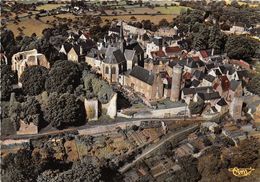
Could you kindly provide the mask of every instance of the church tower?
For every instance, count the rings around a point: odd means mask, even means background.
[[[125,45],[124,35],[123,30],[123,23],[121,20],[120,29],[119,38],[120,36],[119,41],[119,47],[122,53],[124,53]]]

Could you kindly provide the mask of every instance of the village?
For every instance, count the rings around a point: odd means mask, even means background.
[[[227,30],[218,30],[218,23],[210,15],[201,24],[211,22],[210,36],[216,30],[214,46],[203,46],[199,37],[197,47],[190,41],[191,29],[186,33],[180,23],[173,26],[162,24],[154,31],[149,28],[135,26],[133,22],[117,19],[111,21],[103,35],[97,38],[90,29],[66,28],[61,25],[43,31],[44,37],[40,43],[45,44],[45,38],[53,42],[51,49],[32,44],[28,41],[28,47],[19,51],[13,51],[1,42],[1,65],[6,66],[8,76],[4,75],[4,88],[1,98],[2,103],[1,110],[1,158],[17,153],[22,150],[30,151],[30,155],[33,159],[39,155],[42,160],[54,160],[58,167],[54,173],[49,169],[33,176],[39,181],[47,180],[62,181],[66,178],[65,165],[61,161],[74,164],[68,171],[76,174],[73,167],[79,160],[82,165],[87,157],[91,157],[92,165],[98,169],[101,176],[94,175],[104,181],[172,181],[201,181],[217,179],[221,181],[231,181],[236,178],[227,170],[231,167],[254,167],[255,171],[247,180],[257,181],[260,173],[259,165],[260,96],[251,88],[253,75],[258,75],[259,68],[243,58],[237,59],[217,46],[224,36],[251,36],[250,30],[242,25],[234,24]],[[77,6],[71,7],[67,5],[58,9],[67,12],[72,8],[75,13],[84,14],[84,10]],[[259,61],[257,52],[260,47],[258,39],[258,48],[253,59]],[[217,172],[213,170],[214,162],[219,166]],[[91,180],[95,172],[88,174]],[[243,158],[238,157],[243,152]],[[53,37],[58,37],[57,42]]]

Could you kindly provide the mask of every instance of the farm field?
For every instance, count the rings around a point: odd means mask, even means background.
[[[175,14],[179,15],[182,11],[185,11],[189,8],[182,6],[171,6],[166,8],[164,7],[157,7],[153,8],[157,11],[155,12],[159,11],[163,14]]]
[[[41,10],[41,9],[49,11],[50,10],[55,9],[62,6],[65,6],[67,4],[45,4],[43,5],[37,6],[36,10]]]
[[[174,17],[173,15],[154,15],[156,16],[150,15],[121,15],[117,16],[103,16],[101,17],[103,21],[103,22],[107,19],[111,21],[111,20],[115,19],[127,21],[130,21],[132,16],[134,16],[137,20],[138,21],[146,20],[150,20],[156,24],[158,24],[160,20],[164,18],[168,21],[172,21]]]
[[[31,33],[36,33],[37,36],[41,36],[42,34],[42,30],[46,29],[44,28],[48,28],[53,27],[50,25],[45,23],[44,19],[40,20],[42,21],[37,20],[32,17],[31,19],[27,18],[23,20],[20,20],[22,21],[18,23],[20,24],[9,23],[7,24],[7,28],[13,31],[13,32],[15,36],[19,35],[18,27],[19,29],[19,27],[23,29],[23,33],[26,35],[30,36],[33,34]],[[48,17],[43,17],[46,18]]]

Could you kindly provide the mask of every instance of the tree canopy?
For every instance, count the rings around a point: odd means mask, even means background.
[[[38,66],[30,66],[25,69],[21,76],[20,80],[22,84],[22,88],[25,94],[26,93],[28,95],[37,95],[43,92],[45,88],[45,81],[48,74],[48,71],[46,67],[40,66],[36,65]]]
[[[200,114],[202,111],[204,107],[204,101],[203,100],[199,98],[197,102],[195,102],[191,101],[188,107],[189,107],[191,114]]]
[[[48,93],[56,92],[59,93],[65,93],[67,92],[72,93],[75,88],[80,84],[81,72],[81,71],[78,64],[71,61],[63,61],[61,60],[56,62],[50,70],[47,78],[45,84],[45,88]]]
[[[1,65],[1,100],[9,100],[11,92],[13,91],[12,85],[16,83],[16,78],[14,73],[11,69],[10,65]]]
[[[89,73],[84,73],[83,75],[83,79],[84,85],[86,92],[86,97],[88,98],[97,97],[100,102],[102,103],[106,103],[111,99],[114,94],[114,92],[110,85],[105,81],[98,78],[97,77],[96,75]]]
[[[68,126],[75,126],[83,124],[85,121],[85,115],[84,104],[79,100],[72,94],[66,93],[60,95],[57,93],[53,93],[49,96],[47,110],[45,116],[46,121],[50,123],[53,127],[60,128],[62,128]]]
[[[227,42],[225,46],[225,51],[230,58],[235,59],[242,59],[248,61],[250,61],[252,56],[254,56],[256,49],[256,44],[257,44],[253,39],[243,36],[234,36],[232,35],[228,37]]]

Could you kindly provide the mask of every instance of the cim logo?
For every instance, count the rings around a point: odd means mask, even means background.
[[[251,167],[249,168],[241,168],[235,167],[233,168],[229,168],[228,171],[232,172],[233,175],[239,177],[245,177],[251,175],[251,174],[255,169]]]

